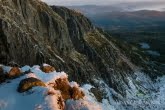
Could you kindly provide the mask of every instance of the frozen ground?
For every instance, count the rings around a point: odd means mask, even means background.
[[[51,73],[47,74],[41,71],[39,66],[38,65],[32,66],[34,67],[26,66],[25,66],[20,69],[24,72],[30,69],[32,73],[27,74],[23,76],[9,81],[1,84],[0,87],[0,110],[62,110],[60,109],[59,108],[58,101],[57,101],[61,94],[60,95],[60,91],[56,90],[55,90],[47,84],[54,83],[56,79],[61,78],[68,78],[68,76],[66,73],[62,72],[57,72],[55,71]],[[80,88],[84,91],[85,95],[85,96],[83,99],[79,100],[75,100],[71,99],[66,101],[66,106],[65,104],[66,110],[107,110],[108,107],[109,109],[109,103],[105,101],[102,103],[97,102],[97,101],[93,94],[89,92],[92,86],[87,84]],[[37,78],[43,81],[47,86],[45,87],[33,87],[32,90],[29,91],[24,93],[19,93],[17,92],[17,88],[21,80],[30,77],[32,77]],[[11,68],[11,67],[1,65],[5,71],[5,72],[9,72]],[[75,82],[70,82],[71,87],[78,86],[80,86]],[[46,93],[51,90],[54,94],[55,95],[47,95]]]
[[[90,89],[94,86],[87,84],[83,85],[81,88],[85,94],[84,98],[80,100],[76,100],[70,99],[66,101],[65,105],[66,109],[64,110],[165,110],[165,76],[158,78],[155,82],[151,81],[150,77],[140,72],[136,72],[135,75],[137,76],[134,80],[130,77],[128,77],[130,89],[127,91],[127,95],[125,98],[123,97],[105,84],[104,81],[99,80],[100,86],[101,89],[104,90],[107,95],[107,98],[102,100],[102,103],[98,102],[94,96],[90,91]],[[61,95],[60,91],[56,90],[49,86],[49,83],[54,83],[56,79],[61,78],[68,78],[68,75],[64,72],[57,72],[55,71],[51,73],[47,74],[41,71],[39,65],[32,66],[34,67],[26,66],[25,66],[20,69],[24,72],[30,69],[32,73],[27,74],[18,78],[11,80],[1,84],[0,87],[0,110],[60,110],[59,106],[57,101],[59,96],[61,96]],[[45,87],[33,87],[30,91],[23,93],[19,93],[17,92],[17,88],[19,84],[22,79],[28,78],[29,77],[34,77],[39,79],[43,81],[47,86]],[[1,65],[5,71],[6,72],[10,71],[11,67],[9,67]],[[73,82],[70,82],[71,87],[75,87],[74,86],[78,87],[79,85],[75,82],[71,81]],[[51,90],[54,94],[55,95],[46,95],[46,93]],[[113,95],[117,96],[119,100],[117,101],[113,99]]]
[[[143,43],[145,42],[141,43],[140,42],[141,48],[146,49],[150,49],[150,45],[147,43]]]
[[[129,90],[128,89],[126,98],[124,98],[120,95],[118,94],[112,89],[105,85],[103,89],[106,89],[107,93],[108,96],[111,104],[111,107],[115,110],[165,110],[165,76],[157,78],[157,79],[155,82],[151,81],[151,80],[148,76],[143,73],[139,72],[135,73],[137,75],[137,79],[133,79],[129,78],[129,84],[131,88],[131,90]],[[117,101],[113,100],[112,95],[113,93],[114,95],[119,97],[120,101]],[[101,82],[99,83],[103,83],[105,82]]]

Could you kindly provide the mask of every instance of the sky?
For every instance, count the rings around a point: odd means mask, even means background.
[[[161,4],[165,4],[165,0],[41,0],[45,2],[46,2],[50,5],[65,5],[63,6],[70,5],[68,6],[75,5],[109,5],[121,3],[128,2],[126,3],[131,2],[136,2],[134,3],[139,2],[145,2],[145,3],[149,2],[147,3],[151,2],[160,3],[161,1]]]

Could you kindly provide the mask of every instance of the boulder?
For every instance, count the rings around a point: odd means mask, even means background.
[[[45,66],[43,66],[42,65],[41,70],[46,73],[50,73],[56,70],[55,69],[55,68],[49,65]]]
[[[13,67],[9,72],[7,75],[8,78],[15,78],[21,75],[22,73],[20,69],[21,68],[15,67]]]
[[[19,84],[17,91],[21,93],[25,92],[29,90],[33,87],[39,86],[46,87],[45,83],[40,80],[36,78],[32,78],[31,76],[31,78],[23,79]]]

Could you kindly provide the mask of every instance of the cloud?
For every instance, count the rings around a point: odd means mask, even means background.
[[[156,1],[152,0],[41,0],[49,4],[50,5],[110,5],[118,3],[122,3],[127,2],[125,3],[132,2],[146,2],[144,3],[151,2],[158,3],[160,2],[165,4],[165,1],[163,0],[154,0]]]

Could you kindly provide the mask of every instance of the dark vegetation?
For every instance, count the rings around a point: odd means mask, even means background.
[[[144,54],[146,55],[154,62],[162,64],[165,64],[165,48],[164,50],[165,42],[165,12],[150,10],[139,10],[141,11],[127,12],[111,12],[101,13],[93,15],[88,16],[93,22],[96,26],[102,27],[104,29],[112,36],[118,39],[120,43],[118,44],[123,44],[123,40],[124,41],[138,48],[139,51],[141,51],[140,54]],[[159,53],[160,55],[161,56],[156,56],[148,54],[149,53],[145,52],[149,50],[151,50]],[[140,43],[145,43],[149,44],[150,48],[148,50],[146,49],[142,49]],[[124,44],[123,46],[119,46],[122,48],[126,45]],[[128,46],[126,50],[129,50]]]

